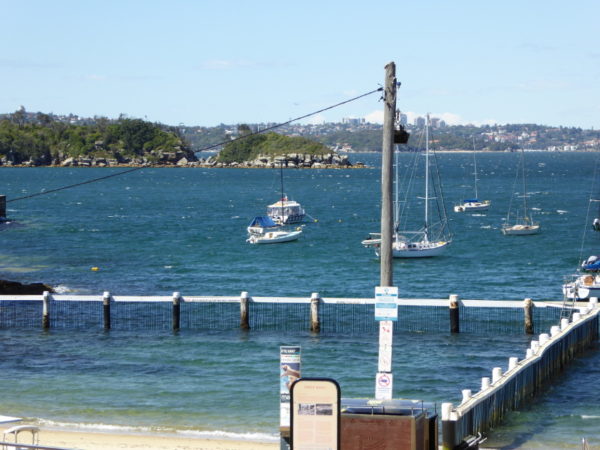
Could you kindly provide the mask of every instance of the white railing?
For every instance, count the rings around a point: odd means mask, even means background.
[[[520,361],[517,357],[509,357],[507,370],[504,374],[501,367],[493,367],[491,379],[483,376],[480,391],[473,395],[470,390],[462,390],[463,398],[461,404],[456,407],[451,403],[442,403],[442,417],[443,449],[463,448],[466,441],[472,441],[502,420],[506,412],[517,408],[525,401],[544,389],[544,384],[563,369],[567,362],[584,349],[594,344],[598,339],[598,318],[600,311],[596,297],[592,298],[589,303],[580,307],[580,312],[574,313],[571,320],[565,318],[561,319],[560,326],[552,326],[549,333],[541,333],[538,340],[531,341],[531,346],[526,351],[525,358]]]

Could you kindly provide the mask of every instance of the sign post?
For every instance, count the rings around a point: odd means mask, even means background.
[[[392,399],[393,386],[392,363],[393,322],[398,320],[398,311],[397,307],[398,295],[398,287],[380,286],[375,288],[375,320],[379,321],[379,346],[378,369],[375,386],[375,398],[379,400]]]

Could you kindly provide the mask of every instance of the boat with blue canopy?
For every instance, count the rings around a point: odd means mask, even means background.
[[[267,244],[288,242],[293,241],[298,239],[302,233],[302,229],[300,226],[294,230],[286,230],[282,227],[274,222],[269,216],[256,216],[250,223],[247,229],[249,234],[247,241],[252,244]]]

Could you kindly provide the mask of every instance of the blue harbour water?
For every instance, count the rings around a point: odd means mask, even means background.
[[[17,202],[12,199],[124,170],[83,168],[1,168],[0,193],[7,196],[10,224],[0,226],[0,278],[24,282],[45,282],[65,291],[82,294],[147,295],[236,295],[245,290],[253,296],[310,296],[313,291],[324,297],[372,297],[379,280],[379,260],[359,242],[380,227],[380,155],[354,154],[351,160],[367,162],[373,168],[334,170],[285,170],[285,192],[303,204],[311,217],[299,242],[256,247],[245,243],[247,222],[280,196],[279,171],[263,169],[171,169],[147,168],[119,177]],[[280,345],[302,345],[303,375],[337,378],[344,397],[373,397],[378,347],[377,336],[313,335],[295,332],[110,330],[84,330],[0,329],[1,413],[36,419],[45,425],[129,431],[180,432],[198,436],[223,436],[276,441],[279,421],[278,366]],[[538,236],[503,236],[499,229],[507,213],[519,155],[507,153],[477,154],[480,198],[492,200],[491,210],[477,214],[453,213],[453,203],[473,195],[473,154],[437,154],[454,241],[444,256],[430,259],[394,261],[394,281],[404,298],[446,298],[452,293],[466,299],[521,300],[560,300],[563,278],[576,270],[579,259],[597,251],[600,237],[588,230],[588,207],[598,153],[526,153],[528,201],[543,229]],[[490,376],[493,366],[506,367],[509,356],[523,357],[531,339],[524,335],[500,335],[399,332],[395,337],[393,360],[394,396],[434,402],[460,402],[462,389],[478,390],[482,376]],[[600,352],[594,350],[580,358],[530,407],[510,415],[505,424],[493,432],[487,445],[500,448],[580,448],[583,436],[594,446],[600,446],[600,391],[596,388],[600,367]],[[407,164],[409,155],[401,155],[401,164]]]

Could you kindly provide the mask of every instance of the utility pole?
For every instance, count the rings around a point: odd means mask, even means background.
[[[395,74],[395,62],[390,62],[385,66],[386,74],[385,78],[384,101],[384,114],[383,133],[382,156],[382,180],[381,184],[382,194],[381,219],[380,276],[380,286],[393,286],[392,256],[393,210],[393,203],[392,199],[393,189],[393,169],[394,124],[396,109],[396,92],[397,86]]]

